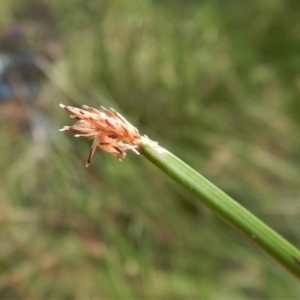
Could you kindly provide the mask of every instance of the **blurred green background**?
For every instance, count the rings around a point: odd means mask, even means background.
[[[142,157],[130,153],[121,163],[106,152],[98,150],[89,168],[84,168],[91,142],[75,139],[71,133],[59,133],[58,129],[73,122],[57,104],[100,106],[112,107],[120,111],[144,134],[155,140],[188,163],[295,245],[300,247],[300,140],[300,2],[296,0],[164,0],[1,0],[0,5],[0,99],[0,291],[1,299],[298,299],[300,294],[299,282],[214,215]]]

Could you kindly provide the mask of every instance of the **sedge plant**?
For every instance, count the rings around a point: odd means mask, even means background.
[[[71,131],[80,132],[74,136],[94,139],[86,164],[86,168],[90,163],[98,147],[111,153],[120,160],[125,157],[128,150],[131,150],[138,154],[141,154],[154,164],[170,177],[182,186],[194,194],[199,201],[216,213],[222,219],[244,235],[249,240],[300,280],[300,251],[268,226],[209,181],[174,155],[151,140],[146,136],[141,136],[138,130],[126,120],[123,116],[113,109],[108,110],[103,107],[99,110],[86,106],[81,109],[61,104],[60,106],[71,113],[71,117],[79,121],[72,126],[65,126],[60,131]]]

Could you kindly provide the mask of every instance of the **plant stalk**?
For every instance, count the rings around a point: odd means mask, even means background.
[[[144,156],[158,167],[171,178],[194,194],[201,203],[205,205],[219,215],[225,221],[239,231],[249,240],[280,264],[287,270],[300,280],[300,251],[264,223],[201,175],[171,153],[150,140],[146,138],[142,138],[140,145],[140,151]]]

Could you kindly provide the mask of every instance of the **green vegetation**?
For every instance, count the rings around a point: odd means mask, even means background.
[[[1,104],[0,117],[1,156],[0,199],[0,294],[3,299],[114,299],[118,298],[179,299],[193,298],[212,299],[227,299],[298,298],[300,293],[299,282],[243,238],[145,160],[130,153],[121,163],[103,151],[96,153],[90,168],[84,167],[90,146],[89,141],[79,141],[56,131],[69,121],[57,104],[83,105],[114,107],[131,120],[134,125],[180,157],[299,248],[300,185],[299,132],[300,117],[299,94],[299,32],[300,2],[291,0],[253,1],[247,4],[239,0],[219,1],[154,1],[86,0],[66,1],[49,1],[47,9],[37,1],[1,0],[0,5],[1,26],[11,26],[17,21],[28,27],[28,44],[33,51],[43,51],[45,45],[50,48],[55,61],[40,60],[39,65],[47,77],[36,105],[24,103],[25,116],[32,121],[37,109],[48,115],[48,123],[42,132],[50,137],[46,139],[20,131],[16,121]],[[43,30],[54,35],[54,40],[40,38]]]
[[[300,280],[300,251],[288,242],[244,208],[193,169],[171,153],[147,138],[143,138],[140,144],[141,153],[170,177],[182,186],[194,194],[198,199],[202,203],[216,213],[225,221],[232,226],[254,244],[273,258]]]

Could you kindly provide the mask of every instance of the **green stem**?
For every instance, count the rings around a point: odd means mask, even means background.
[[[221,218],[239,231],[255,245],[269,255],[300,280],[300,251],[252,214],[194,170],[171,153],[148,139],[144,137],[140,144],[140,149],[141,153],[170,177],[193,193],[205,205],[218,214]]]

